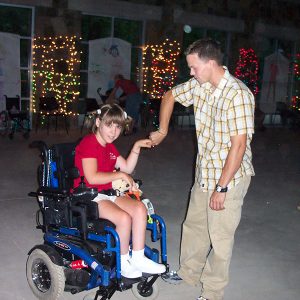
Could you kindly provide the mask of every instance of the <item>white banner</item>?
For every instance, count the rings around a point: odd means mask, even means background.
[[[264,68],[262,88],[261,95],[260,108],[266,113],[271,113],[275,112],[276,108],[276,102],[286,102],[288,83],[289,61],[284,55],[278,51],[265,58],[264,64]]]
[[[15,97],[16,95],[20,95],[21,91],[20,61],[20,36],[15,34],[0,32],[0,111],[5,109],[4,95],[7,95],[9,97]]]
[[[96,98],[98,102],[102,102],[97,92],[97,88],[101,88],[101,94],[103,94],[114,86],[114,76],[117,74],[122,74],[126,78],[130,79],[131,63],[131,44],[123,40],[116,38],[106,38],[89,41],[89,56],[88,79],[88,90],[87,97]]]

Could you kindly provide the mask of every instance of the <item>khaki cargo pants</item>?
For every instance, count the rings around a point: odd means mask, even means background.
[[[221,211],[215,211],[209,208],[210,197],[213,191],[203,192],[198,184],[195,183],[192,189],[189,206],[186,218],[183,224],[181,245],[180,266],[178,273],[181,278],[187,283],[194,286],[202,286],[202,296],[210,300],[219,300],[223,299],[224,289],[228,282],[229,267],[231,258],[235,232],[240,220],[243,201],[248,189],[251,180],[251,176],[246,176],[234,187],[227,192],[225,202],[225,209]]]

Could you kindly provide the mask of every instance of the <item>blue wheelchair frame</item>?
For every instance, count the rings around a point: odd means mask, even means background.
[[[159,276],[158,274],[152,275],[143,273],[143,277],[136,280],[129,280],[121,276],[120,245],[120,240],[118,235],[113,226],[108,225],[104,225],[104,233],[99,233],[88,230],[86,225],[89,217],[87,213],[87,207],[84,203],[79,201],[81,205],[73,204],[76,191],[70,192],[70,186],[61,177],[61,173],[67,173],[60,170],[59,162],[53,153],[53,148],[49,148],[41,141],[31,143],[31,147],[39,148],[41,152],[42,164],[39,169],[39,187],[37,191],[29,193],[29,195],[37,198],[43,217],[43,224],[41,224],[37,212],[37,228],[41,229],[44,233],[44,244],[33,247],[29,252],[29,256],[36,248],[44,251],[55,265],[62,266],[65,270],[69,268],[64,255],[84,261],[87,265],[84,270],[88,270],[89,279],[85,286],[80,286],[66,284],[65,290],[69,291],[74,294],[86,290],[90,290],[98,287],[100,289],[96,293],[95,300],[102,296],[101,300],[110,299],[115,291],[122,291],[131,288],[133,284],[143,282],[140,291],[142,296],[147,297],[147,292]],[[147,230],[151,232],[152,243],[160,241],[160,252],[145,245],[145,255],[153,261],[158,262],[165,264],[168,270],[167,258],[166,231],[166,226],[164,220],[158,215],[152,214],[149,219],[147,225]],[[54,201],[61,202],[65,201],[68,213],[67,222],[71,224],[72,226],[59,225],[55,226],[48,224],[44,214],[46,209],[45,199],[50,198]],[[94,254],[81,247],[86,241],[106,246],[102,250],[102,254],[107,256],[114,260],[112,267],[110,268],[96,259]],[[73,213],[77,214],[81,224],[73,227]],[[69,174],[67,177],[73,181],[74,178]],[[86,205],[90,205],[93,202],[89,200]],[[65,273],[67,282],[67,277],[68,273]],[[80,199],[80,196],[75,199]]]

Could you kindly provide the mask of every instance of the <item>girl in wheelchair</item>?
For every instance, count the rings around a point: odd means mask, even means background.
[[[112,222],[116,225],[116,230],[120,238],[121,250],[121,275],[128,278],[137,278],[142,276],[142,273],[157,274],[164,273],[166,269],[165,265],[156,263],[148,258],[144,255],[145,240],[145,234],[147,222],[147,209],[141,201],[134,200],[128,196],[109,196],[105,194],[105,190],[112,189],[112,181],[119,179],[123,179],[129,185],[129,189],[133,190],[137,188],[133,179],[130,175],[134,169],[137,163],[141,148],[151,148],[152,144],[151,139],[144,139],[136,141],[128,157],[125,158],[120,155],[113,143],[120,135],[123,129],[127,115],[117,104],[106,104],[93,115],[91,125],[92,133],[83,138],[75,150],[75,164],[88,187],[97,188],[99,192],[98,196],[93,200],[98,203],[99,216]],[[129,243],[132,236],[132,255],[129,254]],[[76,179],[74,185],[75,187],[79,185],[80,179]],[[119,168],[119,172],[114,170]]]

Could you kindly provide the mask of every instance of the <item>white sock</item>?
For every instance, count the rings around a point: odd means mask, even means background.
[[[120,257],[121,259],[121,267],[122,265],[123,264],[130,259],[129,252],[127,253],[122,255],[122,253]]]
[[[132,259],[139,259],[144,257],[144,249],[145,251],[144,247],[143,249],[135,251],[136,250],[132,250]]]

